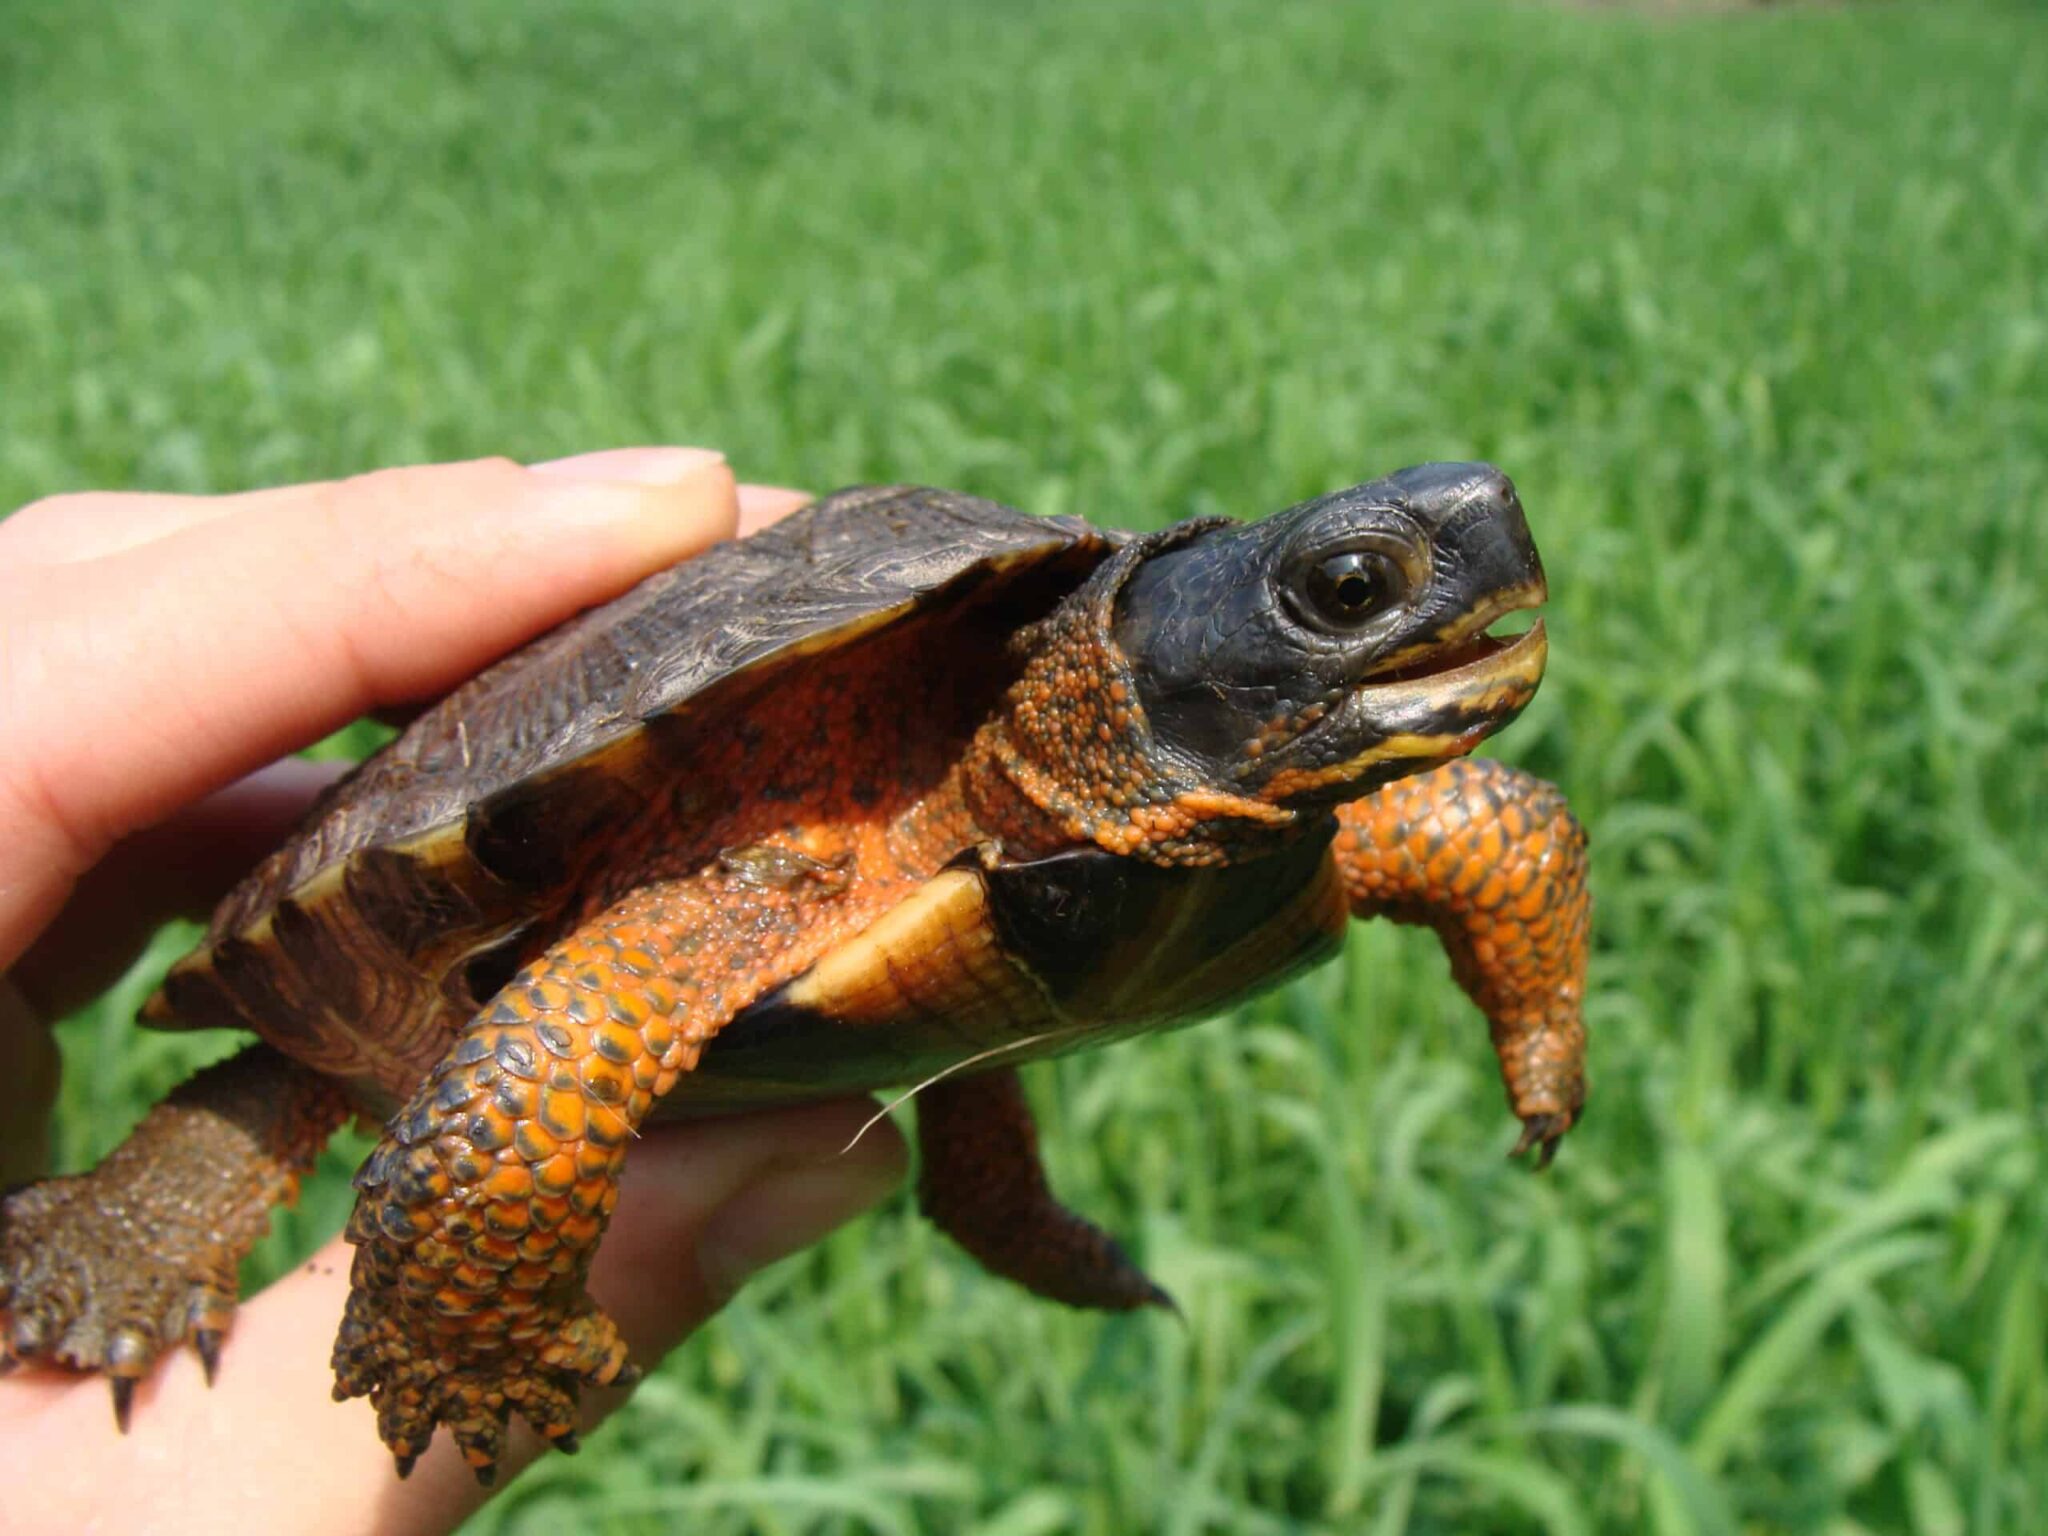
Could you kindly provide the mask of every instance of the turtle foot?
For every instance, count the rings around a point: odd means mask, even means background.
[[[189,1338],[212,1380],[237,1299],[239,1262],[267,1229],[271,1207],[289,1198],[348,1108],[336,1086],[259,1044],[196,1074],[151,1111],[94,1170],[25,1186],[0,1201],[0,1369],[31,1360],[105,1373],[111,1380],[116,1418],[125,1431],[136,1383],[163,1353]]]
[[[142,1193],[96,1172],[28,1185],[0,1202],[0,1370],[33,1361],[104,1373],[110,1379],[117,1422],[126,1431],[135,1384],[164,1352],[188,1338],[202,1358],[210,1382],[217,1367],[219,1346],[235,1309],[240,1248],[188,1214],[174,1227],[164,1219],[180,1213],[134,1198]]]
[[[405,1304],[387,1305],[383,1293],[359,1287],[351,1294],[333,1354],[336,1401],[367,1395],[376,1409],[380,1436],[392,1451],[400,1477],[407,1476],[439,1426],[445,1425],[480,1483],[491,1486],[504,1451],[509,1417],[516,1410],[552,1447],[572,1453],[578,1448],[579,1404],[582,1386],[631,1386],[640,1377],[612,1320],[592,1302],[552,1326],[530,1317],[483,1354],[475,1335],[441,1335],[425,1348],[418,1347],[418,1330],[408,1326]]]

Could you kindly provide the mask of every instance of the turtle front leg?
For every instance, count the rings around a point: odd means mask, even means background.
[[[267,1227],[271,1207],[289,1198],[349,1109],[335,1084],[259,1044],[195,1075],[146,1115],[133,1132],[91,1172],[28,1184],[0,1202],[0,1372],[30,1360],[105,1372],[112,1386],[116,1418],[125,1431],[135,1385],[162,1353],[189,1336],[211,1377],[236,1303],[238,1264]]]
[[[351,1293],[335,1345],[336,1399],[368,1395],[402,1476],[444,1423],[481,1482],[491,1483],[513,1409],[557,1448],[574,1450],[581,1386],[628,1382],[637,1376],[613,1322],[585,1292],[585,1277],[615,1203],[625,1150],[650,1112],[735,1009],[782,976],[779,962],[799,963],[800,944],[831,932],[831,922],[798,923],[779,892],[725,890],[700,879],[648,886],[570,935],[522,971],[464,1031],[391,1125],[355,1179],[360,1195],[346,1233],[355,1247]]]
[[[1511,1104],[1525,1125],[1516,1155],[1537,1147],[1540,1165],[1546,1166],[1584,1104],[1582,1011],[1589,946],[1590,903],[1585,832],[1554,785],[1490,759],[1459,759],[1437,769],[1398,780],[1363,800],[1342,806],[1335,856],[1356,916],[1427,925],[1440,936],[1459,984],[1486,1015]]]
[[[1106,1232],[1062,1206],[1050,1192],[1039,1158],[1035,1128],[1015,1070],[999,1069],[972,1076],[943,1079],[917,1097],[920,1156],[919,1200],[928,1218],[993,1273],[1012,1280],[1039,1295],[1075,1307],[1119,1311],[1152,1305],[1176,1311],[1172,1298],[1140,1270]]]

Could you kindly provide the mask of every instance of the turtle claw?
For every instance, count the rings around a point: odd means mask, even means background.
[[[210,1388],[216,1382],[223,1332],[217,1328],[201,1327],[194,1330],[192,1338],[194,1347],[201,1360],[207,1384]]]
[[[507,1416],[502,1410],[495,1414],[485,1413],[471,1420],[456,1423],[452,1427],[458,1449],[471,1469],[479,1485],[490,1489],[497,1480],[498,1464],[504,1449]]]
[[[399,1476],[404,1477],[443,1425],[482,1486],[493,1486],[504,1449],[509,1418],[516,1411],[550,1446],[576,1451],[583,1386],[630,1386],[640,1379],[610,1318],[591,1303],[505,1349],[498,1338],[431,1333],[435,1319],[421,1316],[386,1292],[359,1289],[352,1292],[334,1351],[336,1401],[367,1395],[377,1410],[379,1434],[392,1452]],[[424,1327],[432,1342],[423,1350],[412,1337]]]
[[[116,1376],[109,1378],[115,1418],[119,1431],[125,1435],[129,1430],[136,1379],[132,1377]]]
[[[127,1431],[136,1387],[165,1352],[190,1337],[211,1382],[217,1369],[221,1342],[235,1304],[235,1261],[240,1254],[221,1251],[210,1228],[172,1234],[144,1220],[151,1215],[96,1173],[52,1179],[17,1190],[0,1205],[0,1373],[36,1361],[107,1374],[117,1423]],[[155,1244],[136,1234],[136,1227],[157,1232]]]
[[[1140,1305],[1159,1310],[1168,1314],[1184,1327],[1188,1325],[1188,1319],[1184,1310],[1173,1296],[1163,1288],[1146,1278],[1148,1293]]]
[[[1558,1145],[1564,1136],[1573,1126],[1575,1117],[1569,1112],[1544,1112],[1524,1116],[1522,1133],[1509,1155],[1510,1160],[1517,1160],[1535,1150],[1534,1171],[1546,1171],[1553,1162]]]

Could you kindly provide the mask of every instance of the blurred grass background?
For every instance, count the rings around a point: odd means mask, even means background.
[[[1259,511],[1417,459],[1487,456],[1517,476],[1553,573],[1551,682],[1501,750],[1564,784],[1594,832],[1599,902],[1591,1116],[1544,1179],[1502,1161],[1513,1135],[1482,1035],[1425,935],[1360,930],[1343,962],[1221,1023],[1038,1074],[1056,1184],[1131,1241],[1189,1318],[1100,1321],[1033,1304],[977,1272],[900,1205],[761,1280],[575,1459],[553,1458],[490,1507],[476,1529],[805,1533],[1916,1532],[2035,1529],[2048,1502],[2048,722],[2048,28],[2035,5],[1822,6],[1676,18],[1585,7],[1259,3],[507,3],[11,0],[0,12],[0,506],[87,485],[221,491],[417,460],[678,440],[722,445],[747,477],[803,485],[914,478],[1122,524]],[[65,1166],[90,1161],[191,1063],[192,1042],[130,1035],[148,967],[66,1031]],[[257,1266],[274,1269],[340,1220],[347,1168],[339,1156]]]

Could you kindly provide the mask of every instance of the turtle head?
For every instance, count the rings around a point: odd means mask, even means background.
[[[1547,653],[1541,623],[1512,639],[1486,633],[1500,618],[1543,601],[1546,581],[1512,484],[1491,465],[1425,465],[1294,507],[1254,524],[1190,521],[1124,545],[1051,612],[1015,636],[1019,673],[998,711],[980,728],[964,765],[970,803],[982,828],[1013,852],[1044,853],[1082,841],[1161,864],[1203,865],[1250,857],[1320,821],[1319,812],[1391,780],[1462,755],[1513,719],[1535,694]]]
[[[1220,526],[1178,541],[1170,534],[1130,569],[1116,597],[1113,628],[1156,746],[1207,781],[1254,801],[1299,810],[1351,800],[1394,778],[1462,755],[1511,721],[1533,697],[1543,672],[1547,646],[1541,622],[1512,639],[1486,633],[1504,615],[1542,603],[1547,584],[1515,490],[1505,474],[1486,464],[1428,464],[1296,506],[1254,524]]]

